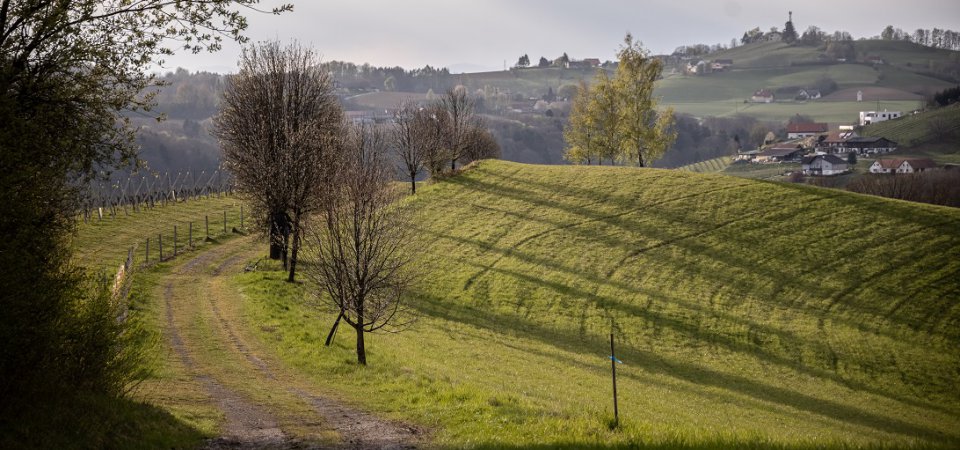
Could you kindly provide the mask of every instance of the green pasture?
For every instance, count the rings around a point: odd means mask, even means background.
[[[74,240],[75,255],[78,264],[90,269],[114,271],[126,259],[129,249],[133,248],[137,262],[147,262],[147,239],[150,239],[149,260],[156,261],[160,256],[158,241],[162,235],[164,260],[174,254],[174,226],[177,227],[177,252],[190,250],[191,223],[193,247],[203,246],[207,237],[207,223],[209,223],[209,235],[212,240],[224,235],[224,213],[226,213],[226,234],[232,233],[233,228],[241,229],[241,208],[244,208],[244,226],[249,226],[249,211],[237,197],[224,195],[192,199],[164,204],[158,203],[153,207],[140,206],[135,211],[133,207],[118,208],[114,211],[105,211],[102,219],[96,214],[85,223],[81,222]]]
[[[676,112],[689,114],[699,117],[715,116],[720,117],[740,114],[755,117],[761,120],[784,121],[798,114],[805,115],[822,122],[852,124],[857,123],[860,111],[882,109],[897,111],[912,111],[920,106],[918,102],[912,101],[850,102],[793,102],[762,104],[731,101],[677,103],[663,101],[660,107],[673,107]]]
[[[732,163],[732,157],[725,156],[723,157],[715,158],[679,167],[677,170],[700,173],[710,173],[721,172]]]
[[[331,388],[349,402],[426,427],[437,446],[463,448],[825,448],[956,447],[960,442],[960,355],[955,351],[960,341],[960,211],[811,187],[681,171],[611,167],[536,166],[487,160],[461,175],[426,187],[408,201],[419,210],[418,283],[403,297],[418,319],[399,333],[368,336],[368,367],[356,366],[352,331],[342,327],[331,349],[322,344],[335,316],[308,284],[288,284],[278,269],[240,274],[233,278],[248,325],[260,340],[303,377]],[[621,426],[611,428],[610,332],[617,344]]]
[[[863,128],[862,133],[866,136],[880,136],[894,141],[903,146],[914,146],[937,138],[936,134],[940,132],[949,134],[960,132],[960,103],[914,115],[907,115],[900,118],[869,125]]]

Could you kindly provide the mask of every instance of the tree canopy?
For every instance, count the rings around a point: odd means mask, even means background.
[[[674,116],[672,108],[657,112],[658,101],[653,95],[654,83],[660,76],[663,62],[649,56],[648,52],[628,33],[618,53],[618,65],[612,79],[604,69],[598,72],[590,90],[583,88],[574,104],[565,136],[568,140],[567,160],[589,163],[595,159],[599,164],[604,159],[637,165],[643,167],[662,156],[676,138],[676,132],[673,128]]]

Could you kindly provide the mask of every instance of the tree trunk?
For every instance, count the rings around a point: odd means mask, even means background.
[[[325,346],[329,347],[332,343],[333,338],[335,334],[339,324],[344,314],[342,310],[341,310],[326,339]]]
[[[290,233],[289,228],[284,229],[282,247],[282,253],[283,269],[288,271],[288,257],[289,241]]]
[[[411,185],[412,195],[416,193],[416,179],[415,181],[416,174],[411,174]]]
[[[298,210],[294,215],[293,222],[293,238],[290,261],[290,266],[288,282],[294,282],[295,280],[296,267],[300,242],[300,237],[301,231],[300,222],[301,218]]]
[[[280,216],[276,213],[272,213],[270,221],[270,235],[269,239],[270,243],[270,259],[277,260],[281,259],[283,251],[282,240],[282,226]]]
[[[358,363],[362,365],[367,365],[366,360],[364,340],[364,334],[363,323],[360,319],[360,316],[358,316],[357,326],[355,327],[357,335],[357,351]]]

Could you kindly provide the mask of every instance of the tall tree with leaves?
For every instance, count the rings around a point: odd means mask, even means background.
[[[596,141],[599,137],[598,130],[595,125],[594,119],[590,112],[591,99],[594,93],[584,80],[580,80],[577,91],[573,98],[568,122],[563,133],[567,148],[563,158],[573,163],[590,165],[594,162],[598,162]]]
[[[178,49],[195,52],[219,50],[223,38],[242,41],[247,22],[239,10],[255,7],[258,1],[79,0],[68,1],[0,0],[0,184],[5,198],[0,204],[0,226],[6,237],[0,241],[0,291],[2,295],[0,329],[0,410],[38,403],[38,399],[85,392],[118,394],[124,390],[127,373],[108,374],[112,363],[101,364],[92,354],[119,350],[122,328],[89,328],[95,323],[117,323],[110,310],[91,309],[82,269],[72,266],[69,236],[75,226],[74,215],[83,186],[117,166],[137,166],[135,131],[126,118],[133,111],[149,113],[156,79],[147,70]],[[67,325],[81,323],[89,334],[99,335],[99,340],[91,341],[72,334]],[[291,7],[283,6],[273,11],[278,13]]]
[[[672,107],[658,113],[658,100],[653,96],[654,84],[661,74],[662,62],[658,59],[651,57],[638,41],[634,41],[631,35],[627,34],[618,53],[619,63],[610,87],[611,94],[617,103],[618,117],[617,129],[622,139],[620,155],[625,162],[634,163],[641,167],[646,166],[663,155],[676,138],[676,133],[673,129],[674,116]]]
[[[519,68],[525,68],[530,66],[530,60],[528,54],[523,54],[525,55],[520,56],[516,65]]]
[[[612,78],[602,69],[595,77],[591,88],[592,94],[585,99],[576,100],[572,110],[567,134],[568,158],[575,161],[591,161],[594,154],[601,165],[604,158],[643,167],[662,156],[676,138],[676,132],[673,128],[674,116],[672,108],[657,112],[658,101],[653,95],[654,84],[662,71],[662,62],[655,58],[651,58],[639,42],[634,42],[631,35],[627,33],[623,45],[618,52],[618,66]]]

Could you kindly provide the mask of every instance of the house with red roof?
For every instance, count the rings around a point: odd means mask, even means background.
[[[767,89],[760,89],[754,93],[750,100],[751,102],[756,103],[772,103],[775,97],[773,92]]]
[[[800,139],[819,135],[828,132],[828,125],[825,123],[792,123],[787,125],[787,135],[788,139]]]
[[[935,169],[938,167],[934,161],[928,158],[913,158],[911,159],[877,159],[870,167],[870,172],[877,174],[899,174],[920,173]]]

